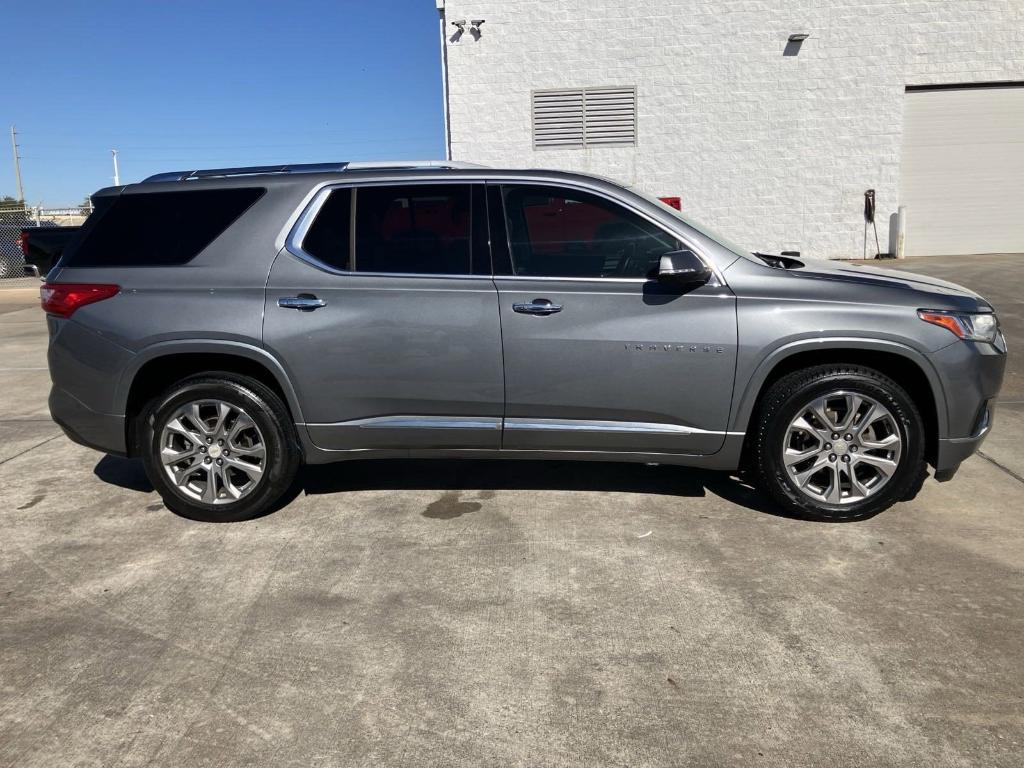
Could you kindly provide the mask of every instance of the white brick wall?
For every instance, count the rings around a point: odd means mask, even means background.
[[[551,167],[595,172],[659,195],[681,195],[685,212],[753,250],[799,250],[807,256],[860,259],[863,251],[863,191],[876,188],[881,251],[888,251],[888,215],[897,208],[905,85],[1024,80],[1024,0],[880,0],[874,3],[845,0],[447,0],[446,19],[486,19],[478,42],[467,33],[458,42],[447,42],[452,158],[508,167]],[[529,97],[532,89],[636,84],[638,95],[638,146],[581,150],[532,150]],[[789,34],[811,33],[797,56],[782,56]],[[873,235],[869,232],[868,255],[874,255]]]

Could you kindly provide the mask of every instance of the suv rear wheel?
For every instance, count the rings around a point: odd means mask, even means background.
[[[756,432],[757,471],[761,484],[785,510],[808,519],[835,521],[864,519],[882,511],[897,501],[914,496],[926,475],[924,456],[924,423],[913,401],[898,383],[871,368],[849,365],[825,365],[794,372],[774,383],[765,395]]]
[[[143,418],[139,443],[147,475],[169,509],[187,518],[212,522],[228,522],[251,518],[267,512],[290,487],[299,465],[300,455],[288,413],[280,398],[266,386],[251,378],[225,373],[211,373],[180,381],[154,400]]]

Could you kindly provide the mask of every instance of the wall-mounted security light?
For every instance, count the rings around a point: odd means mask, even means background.
[[[803,44],[810,36],[809,33],[803,32],[798,33],[793,33],[788,36],[788,40],[783,51],[783,56],[790,57],[794,57],[798,55]]]

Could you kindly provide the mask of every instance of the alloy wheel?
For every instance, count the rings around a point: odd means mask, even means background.
[[[165,472],[177,490],[187,498],[207,504],[220,505],[233,503],[251,494],[260,483],[267,465],[266,446],[263,435],[253,419],[243,409],[222,400],[205,399],[186,403],[176,409],[161,430],[159,445],[159,458]]]
[[[837,391],[813,399],[798,411],[786,430],[782,451],[783,463],[791,480],[801,492],[816,501],[831,504],[850,504],[864,500],[879,492],[890,480],[898,468],[903,448],[903,443],[896,419],[887,407],[875,399],[864,394],[845,391]]]

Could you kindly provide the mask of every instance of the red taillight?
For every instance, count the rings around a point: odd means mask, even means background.
[[[80,307],[109,298],[117,294],[120,289],[118,285],[104,284],[46,283],[40,288],[41,304],[43,309],[46,313],[68,318]]]
[[[21,231],[17,238],[17,244],[25,257],[28,257],[29,251],[28,235],[25,231]]]
[[[669,196],[667,197],[660,197],[659,200],[673,208],[681,211],[681,198],[677,196]]]

